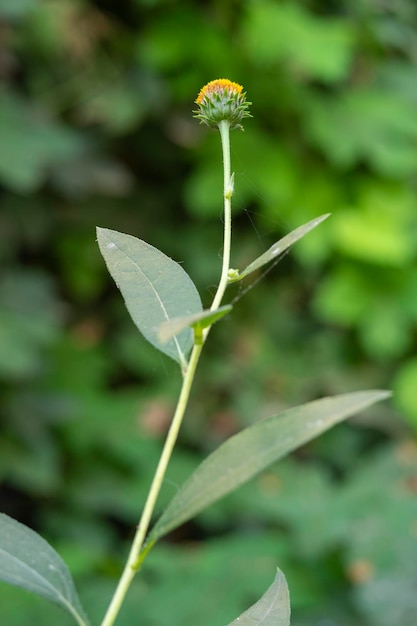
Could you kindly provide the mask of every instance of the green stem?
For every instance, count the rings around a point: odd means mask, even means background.
[[[231,237],[231,198],[233,194],[233,182],[231,174],[230,143],[230,125],[228,121],[223,120],[218,125],[220,133],[222,146],[223,157],[224,185],[223,193],[224,197],[224,235],[223,256],[221,276],[215,297],[211,306],[211,311],[219,308],[228,284],[228,275],[230,267]]]
[[[183,368],[184,372],[182,386],[177,405],[143,511],[123,572],[101,626],[113,626],[128,590],[148,551],[147,549],[142,551],[153,512],[178,435],[187,405],[198,362],[204,345],[204,341],[211,327],[208,327],[201,343],[195,343],[187,366]],[[231,199],[233,192],[233,182],[231,174],[229,133],[230,125],[228,121],[221,121],[219,125],[222,146],[224,173],[224,240],[222,269],[219,284],[210,310],[216,310],[220,305],[228,283],[228,277],[230,262],[231,238]]]
[[[119,612],[129,587],[141,563],[139,559],[141,551],[156,503],[173,449],[175,445],[189,397],[197,365],[204,344],[202,344],[194,346],[184,378],[176,409],[152,483],[150,489],[125,567],[107,612],[102,622],[102,626],[112,626]]]

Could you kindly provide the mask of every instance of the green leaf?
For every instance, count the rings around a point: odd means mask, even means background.
[[[278,569],[275,580],[258,602],[257,602],[235,620],[228,625],[231,626],[252,626],[256,625],[269,626],[289,626],[290,622],[290,606],[289,591],[284,574]]]
[[[320,399],[289,410],[253,425],[229,439],[203,461],[197,469],[178,491],[150,533],[149,542],[153,543],[167,533],[187,521],[219,499],[232,491],[274,462],[344,419],[391,395],[389,391],[379,390],[357,392]]]
[[[232,305],[226,305],[213,311],[209,310],[205,310],[190,316],[176,318],[162,323],[159,328],[158,335],[160,341],[164,343],[171,339],[185,328],[190,327],[194,328],[196,331],[200,331],[216,322],[227,314],[233,309]]]
[[[80,626],[84,626],[88,623],[78,598],[70,572],[62,559],[45,540],[32,530],[4,514],[0,514],[0,579],[10,584],[42,596],[59,605],[69,612]]]
[[[292,246],[296,242],[305,236],[309,232],[330,216],[330,214],[324,214],[299,227],[275,243],[264,253],[254,261],[251,263],[235,278],[230,279],[230,282],[235,282],[236,280],[240,280],[270,262],[275,260]]]
[[[160,340],[158,330],[162,322],[196,314],[202,311],[201,299],[192,281],[180,265],[151,245],[135,237],[104,228],[96,228],[100,250],[106,262],[109,271],[122,293],[128,310],[134,322],[145,338],[157,348],[181,364],[185,363],[187,355],[193,344],[193,331],[187,327],[174,338],[166,343]]]

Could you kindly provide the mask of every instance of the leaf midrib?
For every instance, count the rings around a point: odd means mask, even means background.
[[[164,314],[167,321],[171,320],[165,307],[163,302],[160,297],[152,282],[140,266],[123,250],[120,247],[116,242],[112,241],[112,242],[116,247],[134,266],[141,274],[150,286],[158,301]],[[173,337],[171,341],[174,341],[180,360],[181,361],[185,359],[184,355],[181,349],[178,341],[176,337]]]

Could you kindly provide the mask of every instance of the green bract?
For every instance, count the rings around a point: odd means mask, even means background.
[[[243,91],[242,86],[227,79],[218,79],[210,82],[202,88],[195,102],[199,105],[199,110],[195,112],[195,116],[203,123],[215,128],[221,121],[227,121],[230,125],[231,129],[236,128],[244,130],[240,123],[244,118],[251,117],[248,108],[251,103],[246,101],[246,95]]]

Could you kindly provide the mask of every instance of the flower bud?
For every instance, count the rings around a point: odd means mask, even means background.
[[[212,127],[218,126],[220,122],[225,121],[229,123],[231,129],[236,128],[244,130],[240,123],[244,118],[251,117],[247,109],[251,103],[246,101],[246,95],[243,91],[243,87],[240,85],[227,79],[218,79],[210,82],[201,89],[195,102],[199,106],[199,110],[194,112],[200,123],[204,123]]]

